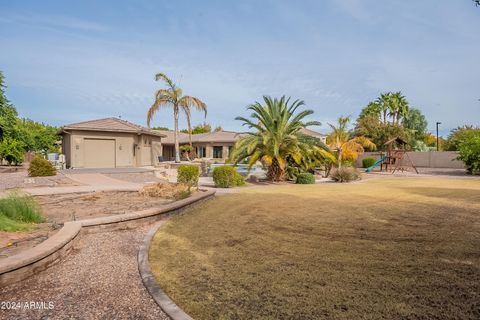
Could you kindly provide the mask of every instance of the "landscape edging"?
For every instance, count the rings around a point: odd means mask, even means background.
[[[165,221],[160,221],[147,233],[141,246],[138,253],[138,269],[144,285],[154,300],[167,315],[173,320],[192,320],[194,319],[190,316],[171,300],[170,298],[163,290],[157,282],[151,271],[148,259],[150,244],[155,234]]]
[[[59,261],[69,253],[75,241],[84,229],[105,229],[109,227],[117,227],[122,224],[155,219],[159,216],[178,211],[198,202],[214,196],[216,191],[210,190],[198,193],[188,198],[169,204],[162,208],[155,208],[131,213],[91,219],[67,222],[64,225],[59,231],[39,245],[7,258],[0,260],[0,287],[23,280],[30,276],[46,269],[53,264]]]

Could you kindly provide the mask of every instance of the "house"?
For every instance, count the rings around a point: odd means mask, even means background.
[[[228,131],[218,131],[214,132],[192,135],[192,145],[197,156],[197,158],[201,158],[225,160],[228,156],[235,143],[242,135],[236,132]],[[168,161],[174,160],[175,156],[174,141],[174,131],[159,131],[167,136],[162,139],[163,160]],[[178,137],[180,146],[181,145],[189,144],[189,135],[180,131]]]
[[[63,127],[59,133],[62,137],[62,151],[65,155],[67,168],[113,168],[146,166],[155,165],[162,154],[162,146],[161,139],[167,136],[162,133],[118,118],[105,118],[100,119],[70,124]]]
[[[64,126],[59,133],[62,137],[62,151],[65,155],[67,168],[111,168],[136,167],[157,165],[161,161],[171,161],[175,159],[174,132],[153,130],[118,118],[105,118],[71,124]],[[227,159],[235,143],[243,134],[231,131],[218,131],[214,132],[192,135],[192,144],[197,158],[202,158],[223,161]],[[320,133],[307,129],[301,129],[302,133],[319,138],[325,142],[326,136]],[[179,144],[184,145],[189,144],[189,134],[179,132],[178,136]]]
[[[312,137],[320,139],[322,142],[326,144],[327,135],[305,128],[301,128],[303,129],[300,129],[300,133],[302,133],[306,135],[312,136]]]

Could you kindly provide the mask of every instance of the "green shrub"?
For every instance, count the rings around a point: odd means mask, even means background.
[[[476,135],[468,137],[459,144],[459,154],[457,159],[463,161],[466,167],[469,174],[480,174],[480,133]]]
[[[358,180],[361,178],[360,172],[356,169],[352,167],[343,167],[341,168],[336,168],[330,175],[333,180],[337,182],[348,182]]]
[[[177,181],[178,183],[182,183],[187,185],[190,187],[199,185],[198,184],[200,173],[200,169],[198,166],[194,165],[180,165],[177,169]]]
[[[233,166],[219,166],[214,168],[213,173],[213,179],[216,187],[221,188],[226,188],[238,186],[243,186],[245,183],[243,176],[241,176]]]
[[[296,183],[299,184],[315,184],[315,178],[313,174],[309,173],[301,173],[297,175]]]
[[[0,159],[5,159],[9,165],[13,164],[18,165],[23,162],[23,157],[24,153],[23,146],[21,142],[17,140],[9,138],[5,138],[0,144]]]
[[[372,166],[376,161],[376,159],[369,157],[367,157],[362,159],[362,164],[363,168],[368,168]]]
[[[50,162],[40,156],[35,156],[32,160],[28,169],[29,176],[33,177],[44,176],[52,176],[56,175],[56,170]]]
[[[12,193],[7,196],[0,199],[0,230],[5,231],[16,231],[25,230],[30,228],[30,223],[39,223],[44,221],[39,207],[32,196],[20,193]]]

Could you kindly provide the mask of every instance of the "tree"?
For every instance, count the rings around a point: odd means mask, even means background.
[[[0,141],[6,137],[10,137],[11,138],[15,137],[15,133],[16,129],[15,126],[18,116],[17,112],[15,108],[6,97],[5,90],[6,87],[4,83],[4,77],[2,72],[0,70]]]
[[[23,163],[23,155],[24,153],[22,144],[20,141],[13,139],[9,137],[5,137],[0,143],[0,159],[5,159],[9,165],[13,164],[17,165]]]
[[[357,159],[359,153],[364,151],[364,148],[368,148],[372,150],[376,150],[376,145],[369,139],[363,136],[354,137],[350,139],[350,135],[347,129],[347,126],[350,121],[350,117],[339,117],[337,121],[338,125],[328,124],[331,127],[332,131],[327,139],[329,143],[331,149],[335,150],[337,154],[337,164],[340,169],[342,165],[342,162],[347,160],[354,161]]]
[[[155,79],[156,81],[161,80],[165,82],[167,89],[159,89],[156,93],[154,102],[148,111],[147,116],[147,123],[149,126],[154,114],[156,113],[161,106],[169,106],[173,107],[174,117],[174,134],[175,156],[175,162],[180,163],[180,152],[178,138],[178,123],[180,110],[182,110],[185,114],[188,126],[190,141],[190,147],[192,144],[192,140],[191,136],[192,132],[191,121],[191,108],[193,107],[200,111],[203,111],[206,117],[207,105],[198,98],[191,96],[184,96],[182,89],[177,86],[172,80],[162,73],[157,73]]]
[[[164,127],[159,126],[155,127],[152,127],[151,129],[159,131],[169,131],[171,130],[167,127]]]
[[[445,150],[450,151],[455,151],[459,150],[460,144],[471,137],[476,135],[480,133],[480,127],[476,127],[468,125],[458,127],[452,130],[448,136],[445,145]]]
[[[460,142],[458,149],[459,153],[458,160],[462,160],[464,162],[467,169],[467,173],[472,174],[480,174],[480,132],[472,132],[470,135]]]
[[[290,99],[283,96],[280,99],[263,96],[263,104],[257,101],[246,109],[252,111],[251,118],[237,117],[236,120],[242,121],[243,125],[255,130],[254,132],[245,132],[246,136],[237,141],[230,155],[230,158],[235,164],[248,159],[248,167],[251,168],[256,162],[260,160],[268,167],[267,174],[267,178],[272,181],[284,181],[287,177],[287,171],[288,161],[290,160],[299,165],[302,163],[302,159],[308,152],[313,150],[327,157],[328,152],[317,147],[305,143],[300,140],[300,134],[299,130],[308,126],[321,125],[318,121],[303,121],[306,117],[313,114],[313,110],[305,110],[297,112],[300,107],[304,106],[304,102],[300,100],[296,100],[290,103]]]
[[[425,136],[426,136],[427,132],[428,123],[425,117],[419,109],[414,108],[410,108],[406,117],[403,118],[402,123],[403,127],[410,131],[415,140],[424,140]]]
[[[193,126],[192,131],[191,129],[192,134],[196,134],[209,133],[212,131],[211,126],[211,125],[205,122],[203,124],[199,124],[195,126]],[[189,129],[184,129],[180,131],[184,133],[189,133]]]

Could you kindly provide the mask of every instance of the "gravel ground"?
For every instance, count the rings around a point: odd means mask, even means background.
[[[8,173],[4,173],[0,174],[0,190],[5,189],[21,188],[44,187],[70,186],[81,185],[68,178],[62,173],[57,173],[57,175],[49,177],[29,177],[27,171],[22,171],[20,172]]]
[[[152,299],[143,284],[139,275],[137,263],[137,253],[144,236],[152,225],[148,225],[129,230],[90,234],[82,236],[74,249],[65,260],[26,280],[0,289],[0,302],[38,302],[53,303],[54,308],[50,310],[0,310],[0,319],[169,319]]]

